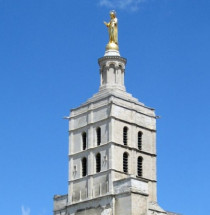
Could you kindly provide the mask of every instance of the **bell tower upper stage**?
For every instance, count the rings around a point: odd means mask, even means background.
[[[117,88],[121,90],[125,91],[124,80],[125,67],[126,63],[126,59],[119,56],[104,56],[98,60],[98,62],[100,66],[100,80],[101,78],[100,85],[100,89],[110,89]]]

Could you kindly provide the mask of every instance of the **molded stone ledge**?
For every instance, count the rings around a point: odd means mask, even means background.
[[[149,202],[149,206],[148,215],[165,215],[168,213],[162,209],[158,204],[157,202]]]
[[[140,180],[133,178],[129,178],[116,181],[114,181],[114,192],[115,194],[119,194],[129,192],[133,192],[148,196],[149,195],[148,188],[148,182],[144,180]]]
[[[54,198],[54,210],[58,210],[62,209],[66,207],[68,202],[68,196],[67,194],[65,195],[55,195]]]
[[[167,215],[182,215],[177,213],[176,213],[167,211]]]

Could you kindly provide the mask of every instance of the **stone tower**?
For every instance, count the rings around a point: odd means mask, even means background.
[[[103,57],[98,60],[100,68],[100,87],[99,92],[79,107],[71,110],[69,118],[69,170],[68,195],[54,195],[54,215],[153,215],[174,214],[168,213],[159,207],[157,203],[157,199],[156,158],[156,117],[154,109],[148,107],[126,92],[124,82],[126,59],[121,57],[118,50],[107,49]]]

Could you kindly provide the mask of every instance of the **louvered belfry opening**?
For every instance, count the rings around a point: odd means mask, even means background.
[[[126,145],[127,145],[128,139],[128,129],[129,128],[125,127],[123,129],[123,144]]]
[[[96,172],[100,172],[101,170],[101,155],[99,152],[96,156]]]
[[[128,173],[128,154],[126,151],[123,155],[123,171],[124,173]]]
[[[99,126],[96,130],[97,140],[97,145],[99,146],[101,143],[101,129]]]
[[[140,130],[138,133],[138,149],[141,150],[142,150],[142,132]]]
[[[137,164],[137,175],[140,177],[142,177],[143,173],[142,162],[143,162],[143,158],[142,157],[138,157]]]
[[[83,132],[82,136],[83,150],[86,150],[87,146],[87,136],[86,132]]]
[[[84,157],[82,160],[82,175],[83,177],[87,175],[87,159]]]

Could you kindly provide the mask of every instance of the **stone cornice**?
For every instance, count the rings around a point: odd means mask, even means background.
[[[125,120],[120,119],[114,116],[109,116],[105,118],[98,121],[89,123],[86,125],[79,127],[80,128],[71,129],[68,131],[69,133],[73,131],[76,131],[89,126],[96,124],[99,122],[105,121],[109,119],[113,119],[123,122],[127,124],[136,126],[136,127],[144,129],[152,132],[156,132],[158,130],[154,129],[151,129],[140,125],[136,123],[129,122]]]
[[[123,173],[125,172],[121,171],[111,168],[112,169],[105,170],[98,173],[90,174],[83,177],[78,178],[76,179],[68,180],[68,183],[82,181],[85,179],[87,180],[87,179],[96,175],[103,175],[105,172],[106,174],[111,172],[112,171],[122,174],[127,175],[129,177],[131,177],[137,179],[141,179],[142,181],[149,182],[155,182],[156,184],[157,180],[150,179],[142,177],[136,177],[136,178],[132,176],[130,175],[132,174]],[[117,179],[116,181],[118,181]]]
[[[105,104],[98,106],[94,108],[89,104],[91,107],[92,108],[87,108],[89,109],[85,111],[77,114],[73,116],[71,116],[67,119],[70,119],[76,117],[85,113],[92,112],[90,111],[96,110],[109,105],[111,104],[115,104],[117,106],[122,107],[128,110],[134,111],[141,114],[149,117],[157,119],[156,118],[156,116],[152,116],[148,114],[142,113],[144,112],[139,111],[134,108],[127,107],[119,104],[117,102],[110,100],[112,101],[109,101]],[[113,96],[114,97],[118,99],[125,100],[123,101],[129,102],[131,101],[128,101],[119,97],[112,95],[108,96],[107,99],[108,99]],[[77,110],[77,109],[72,109],[72,111]],[[102,99],[100,100],[96,100],[99,101],[104,100]],[[138,105],[144,107],[146,106],[140,105]],[[151,109],[149,110],[153,110],[155,109]],[[79,109],[80,108],[82,107],[77,108]],[[131,103],[133,103],[132,101]]]
[[[123,122],[127,124],[133,125],[140,128],[151,131],[152,132],[156,132],[156,129],[151,129],[140,125],[136,123],[134,123],[124,120],[118,118],[113,116],[109,117],[119,121]]]
[[[120,147],[130,150],[133,150],[139,153],[151,156],[152,157],[157,157],[157,155],[153,153],[151,153],[137,149],[137,148],[124,145],[114,142],[111,143],[113,144]]]
[[[153,153],[151,153],[137,149],[137,148],[124,145],[111,141],[110,142],[103,144],[102,144],[98,146],[92,147],[85,150],[83,150],[79,152],[73,153],[68,155],[69,157],[72,156],[77,156],[79,154],[84,154],[88,153],[93,150],[98,149],[100,150],[100,148],[107,147],[108,144],[109,146],[109,148],[112,144],[123,148],[125,149],[132,150],[133,150],[139,153],[147,155],[154,157],[157,157],[157,155]]]
[[[118,56],[105,56],[100,58],[99,57],[98,62],[99,64],[104,61],[111,60],[115,60],[124,61],[122,62],[126,64],[127,60],[128,59]]]
[[[115,94],[112,94],[108,95],[102,98],[98,99],[94,101],[87,102],[76,108],[73,108],[70,110],[71,112],[77,110],[81,108],[83,108],[87,106],[92,106],[90,105],[101,101],[105,99],[105,98],[109,99],[110,97],[114,97],[118,99],[124,100],[124,101],[132,103],[138,106],[140,106],[147,109],[152,110],[154,110],[154,108],[151,108],[144,105],[139,102],[138,103],[134,101],[130,100],[128,100],[119,96],[113,95]],[[94,108],[89,109],[91,110]]]

